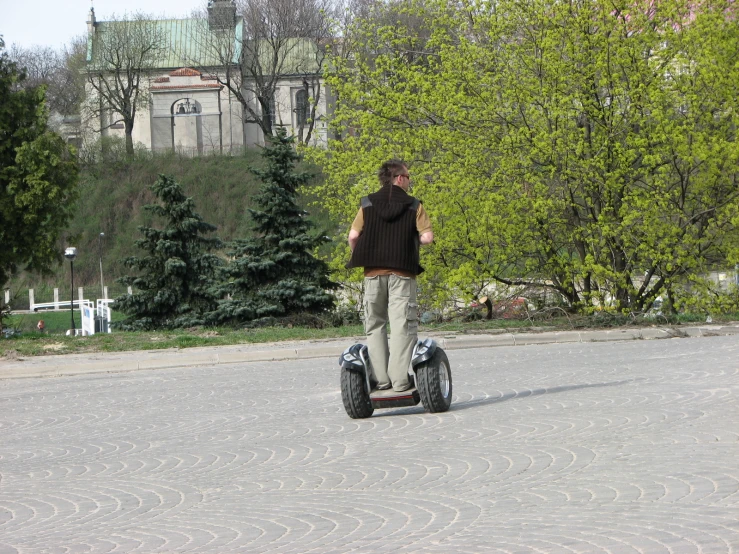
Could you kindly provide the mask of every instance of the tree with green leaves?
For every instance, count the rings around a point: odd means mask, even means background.
[[[206,236],[217,228],[206,222],[196,213],[193,199],[185,196],[179,184],[170,177],[161,175],[151,188],[160,203],[145,206],[146,210],[166,223],[162,229],[142,226],[138,228],[144,237],[136,241],[136,246],[145,251],[146,255],[142,257],[130,257],[124,262],[127,267],[137,270],[137,275],[123,277],[118,282],[133,288],[133,293],[124,295],[116,299],[115,308],[128,316],[119,326],[127,330],[145,330],[179,328],[203,324],[203,314],[214,309],[217,301],[213,288],[216,270],[221,264],[220,258],[211,252],[221,247],[220,239]]]
[[[48,130],[44,87],[23,87],[24,74],[4,51],[4,43],[0,37],[0,246],[0,291],[16,271],[22,268],[35,272],[46,272],[61,259],[62,249],[58,243],[60,233],[64,230],[71,216],[78,193],[77,184],[78,169],[73,148],[67,146],[58,135]]]
[[[555,292],[570,308],[586,311],[602,307],[631,313],[646,310],[658,295],[673,294],[717,264],[730,262],[737,243],[736,223],[739,210],[739,150],[736,133],[739,126],[739,29],[736,4],[726,0],[707,0],[688,9],[682,0],[561,2],[550,0],[457,3],[446,0],[416,0],[400,8],[411,17],[390,24],[369,20],[360,21],[353,34],[361,44],[352,60],[334,59],[327,80],[339,99],[333,126],[351,132],[322,152],[311,152],[328,176],[321,193],[328,209],[348,224],[360,197],[372,189],[374,169],[385,159],[396,157],[410,161],[415,189],[435,223],[436,241],[426,254],[421,284],[430,302],[444,302],[453,294],[475,295],[491,284],[543,287]],[[349,253],[340,245],[333,268],[339,273]]]
[[[249,210],[253,223],[254,238],[232,241],[228,255],[231,261],[225,269],[224,293],[228,295],[211,318],[217,323],[237,323],[261,318],[288,316],[301,313],[320,313],[334,306],[334,298],[329,291],[337,286],[328,279],[329,270],[326,263],[316,257],[314,251],[329,240],[324,234],[311,234],[312,223],[307,219],[307,213],[296,204],[297,190],[310,178],[307,173],[297,172],[295,166],[300,158],[294,148],[294,138],[286,135],[285,129],[281,127],[263,150],[263,156],[267,162],[265,170],[251,169],[264,183],[255,200],[260,210]]]

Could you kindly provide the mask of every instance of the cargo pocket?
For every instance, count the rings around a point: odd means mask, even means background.
[[[375,314],[376,304],[380,295],[380,290],[381,284],[379,275],[372,277],[365,277],[364,284],[364,296],[363,300],[364,314],[364,321],[365,333],[369,334],[373,328],[377,325],[377,318]]]
[[[379,293],[380,285],[380,276],[374,276],[372,277],[364,277],[364,295],[365,305],[367,304],[367,300],[374,300],[378,297]]]
[[[415,299],[416,295],[416,280],[413,278],[390,274],[388,283],[389,289],[389,294],[394,297],[399,298],[408,298]]]
[[[413,336],[417,335],[418,329],[418,303],[408,303],[406,310],[406,334],[409,336]]]

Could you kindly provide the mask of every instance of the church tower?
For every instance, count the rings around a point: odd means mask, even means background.
[[[95,8],[91,6],[88,16],[87,26],[88,32],[88,37],[92,37],[94,35],[96,23],[96,19],[94,9]]]
[[[234,0],[209,0],[207,9],[209,26],[209,30],[222,30],[233,29],[236,19],[236,8]]]

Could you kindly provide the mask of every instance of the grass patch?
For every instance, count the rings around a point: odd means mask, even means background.
[[[72,320],[72,314],[68,311],[43,311],[41,312],[13,314],[6,322],[6,327],[15,329],[25,334],[27,333],[38,334],[37,323],[43,319],[45,326],[45,333],[48,335],[63,335],[71,328]],[[75,329],[81,329],[82,325],[80,311],[75,309],[74,314]],[[125,318],[125,315],[119,312],[113,311],[112,316],[113,321],[119,321]]]
[[[9,358],[58,354],[151,350],[174,348],[187,348],[317,339],[324,339],[359,336],[365,332],[360,324],[333,328],[320,329],[296,327],[291,328],[277,327],[268,327],[253,329],[209,328],[196,328],[185,330],[146,332],[129,332],[115,331],[109,334],[98,334],[87,337],[71,337],[60,334],[25,332],[20,335],[0,340],[0,356]]]
[[[167,349],[309,340],[364,337],[363,325],[344,325],[337,327],[316,328],[300,326],[284,327],[278,326],[241,329],[225,328],[198,328],[150,332],[129,332],[115,331],[109,334],[99,334],[88,337],[68,337],[62,333],[39,333],[33,326],[30,330],[23,329],[20,335],[0,340],[0,357],[8,358],[63,354]],[[607,316],[599,314],[593,316],[563,315],[541,319],[537,317],[510,319],[463,321],[459,320],[421,325],[418,334],[441,333],[469,334],[497,332],[530,332],[623,327],[675,325],[705,323],[706,315],[682,314],[671,319],[664,316],[644,317]],[[60,317],[59,325],[66,331],[69,325],[69,312],[50,312],[42,315],[47,322]],[[739,320],[739,312],[713,317],[713,324],[729,323]],[[35,321],[38,314],[12,315],[13,322]]]

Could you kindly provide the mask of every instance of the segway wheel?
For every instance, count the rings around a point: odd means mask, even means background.
[[[452,380],[449,362],[446,354],[441,348],[437,348],[432,357],[422,365],[416,369],[417,386],[424,408],[429,412],[434,413],[447,411],[451,405],[452,393]]]
[[[367,418],[371,416],[374,410],[368,393],[365,388],[364,376],[360,373],[341,368],[341,386],[342,398],[345,409],[350,418],[355,419]]]

